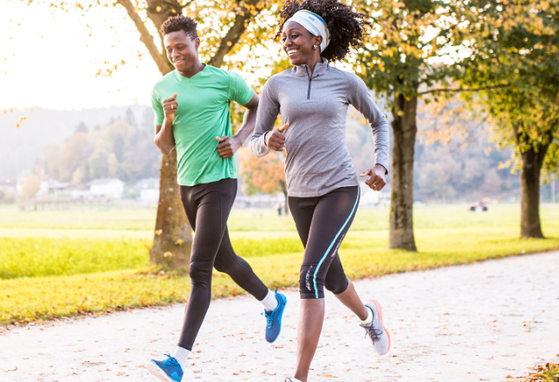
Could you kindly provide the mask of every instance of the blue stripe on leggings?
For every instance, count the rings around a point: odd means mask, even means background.
[[[349,221],[353,215],[356,208],[357,207],[360,195],[360,191],[358,188],[358,194],[355,203],[351,212],[347,219],[338,232],[318,264],[315,272],[313,276],[313,283],[315,290],[315,297],[318,298],[318,292],[316,282],[316,277],[321,265],[328,255],[329,252],[337,240],[339,236],[345,228]]]

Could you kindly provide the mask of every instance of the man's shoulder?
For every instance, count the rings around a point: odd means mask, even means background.
[[[230,71],[230,70],[219,68],[206,64],[204,71],[206,75],[212,77],[212,79],[216,79],[217,80],[222,79],[227,80],[234,72]]]

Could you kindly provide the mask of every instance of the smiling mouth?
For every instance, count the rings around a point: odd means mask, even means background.
[[[296,52],[297,54],[297,49],[286,49],[286,52],[288,56],[291,56],[295,54]]]
[[[185,63],[185,60],[176,60],[172,62],[175,64],[180,64]]]

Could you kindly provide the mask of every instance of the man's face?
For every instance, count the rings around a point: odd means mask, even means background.
[[[179,73],[188,73],[194,69],[195,65],[198,61],[198,50],[200,42],[199,38],[193,39],[183,31],[172,32],[164,36],[164,42],[167,55],[169,60]]]

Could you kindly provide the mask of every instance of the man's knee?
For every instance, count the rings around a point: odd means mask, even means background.
[[[207,264],[206,262],[197,262],[195,261],[190,263],[189,273],[192,284],[211,283],[212,272],[212,268],[211,264]]]
[[[324,298],[324,276],[321,272],[317,272],[317,265],[302,265],[300,272],[300,278],[299,283],[300,295],[302,299],[311,299]]]
[[[231,261],[225,261],[220,259],[216,259],[214,266],[214,268],[218,271],[223,273],[230,274],[234,271],[237,265],[235,262]]]

